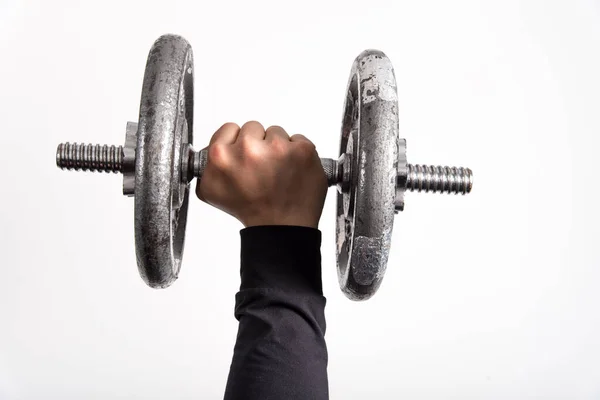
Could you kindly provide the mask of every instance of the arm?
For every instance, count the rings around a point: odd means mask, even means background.
[[[259,226],[241,230],[241,287],[236,296],[235,316],[240,323],[225,395],[225,400],[284,399],[328,399],[327,362],[327,351],[324,338],[325,330],[325,319],[324,315],[325,299],[322,294],[321,281],[320,249],[321,232],[312,228],[292,226]]]
[[[199,198],[237,218],[246,227],[241,232],[241,287],[236,296],[235,316],[239,321],[239,329],[224,400],[280,400],[312,399],[324,400],[328,399],[327,366],[327,352],[324,339],[325,329],[325,299],[322,292],[320,251],[321,235],[318,227],[327,189],[327,181],[314,144],[300,134],[290,137],[281,127],[271,127],[266,130],[256,122],[249,122],[240,129],[236,124],[226,124],[213,135],[208,150],[208,162],[196,190]]]

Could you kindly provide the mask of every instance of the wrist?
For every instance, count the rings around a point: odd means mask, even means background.
[[[319,219],[312,216],[287,214],[287,215],[278,216],[274,215],[262,216],[251,216],[240,219],[245,228],[248,228],[260,226],[294,226],[318,229]]]

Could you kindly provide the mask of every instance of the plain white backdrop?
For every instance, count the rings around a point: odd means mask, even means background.
[[[197,200],[191,203],[184,260],[179,280],[169,290],[149,290],[138,276],[133,245],[133,199],[122,197],[120,176],[62,172],[55,165],[55,146],[62,141],[123,144],[126,120],[136,121],[147,51],[159,34],[178,33],[189,39],[195,51],[195,142],[201,147],[223,122],[256,119],[267,125],[277,124],[313,139],[321,156],[337,156],[344,93],[352,60],[365,48],[383,49],[394,64],[398,83],[401,136],[408,140],[408,162],[472,167],[475,179],[473,194],[465,197],[408,193],[405,212],[396,217],[392,252],[384,284],[372,300],[360,304],[349,301],[338,290],[334,254],[334,190],[330,189],[321,221],[324,289],[328,302],[326,311],[331,399],[600,399],[600,194],[596,156],[600,143],[600,4],[596,1],[303,1],[36,1],[0,0],[0,247],[0,399],[222,399],[237,327],[233,314],[234,296],[239,284],[239,222]]]

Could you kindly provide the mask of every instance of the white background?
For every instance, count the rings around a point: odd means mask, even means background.
[[[239,222],[195,199],[190,209],[186,251],[179,281],[163,292],[147,288],[138,275],[134,256],[132,199],[121,197],[121,177],[60,171],[55,165],[55,147],[61,140],[123,144],[126,120],[136,120],[146,55],[155,38],[166,32],[182,34],[193,44],[196,66],[195,142],[202,146],[223,122],[255,119],[306,135],[315,142],[321,156],[337,156],[342,106],[351,61],[365,48],[383,49],[394,63],[398,83],[401,136],[407,138],[409,162],[470,166],[476,175],[473,193],[465,197],[410,193],[396,222],[387,276],[378,294],[369,302],[353,303],[338,290],[334,254],[334,190],[330,190],[321,222],[331,399],[600,399],[600,256],[596,248],[600,237],[600,195],[596,157],[600,143],[600,3],[592,1],[220,1],[1,1],[0,6],[0,149],[1,192],[0,341],[0,399],[221,399],[238,326],[233,316],[234,295],[239,285]]]

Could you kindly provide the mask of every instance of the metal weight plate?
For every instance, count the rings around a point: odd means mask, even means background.
[[[182,183],[181,170],[182,145],[193,142],[193,56],[190,44],[180,36],[165,35],[157,39],[149,53],[143,82],[137,139],[135,171],[135,236],[137,262],[141,277],[152,288],[166,288],[177,278],[180,268],[184,244],[189,192],[189,183]]]
[[[355,59],[348,83],[341,133],[340,153],[350,157],[351,173],[350,183],[341,189],[337,198],[337,227],[336,232],[338,280],[343,293],[351,300],[367,300],[377,291],[385,274],[390,247],[394,217],[395,186],[397,174],[399,138],[399,128],[396,81],[391,61],[382,52],[375,50],[366,50]]]

